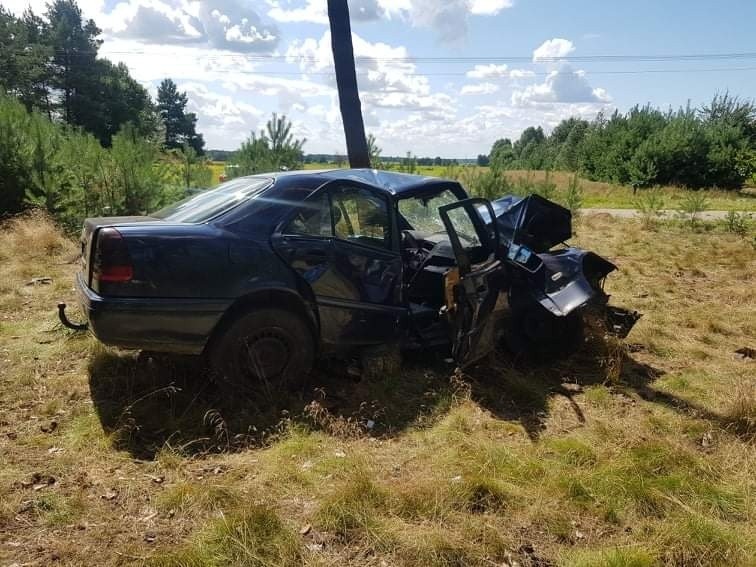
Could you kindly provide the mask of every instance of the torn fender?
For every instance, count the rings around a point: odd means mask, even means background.
[[[552,252],[537,254],[543,263],[542,267],[533,277],[531,290],[535,299],[550,312],[556,316],[565,316],[595,299],[599,304],[606,304],[608,297],[603,290],[603,281],[607,275],[617,269],[614,264],[592,252],[571,247]]]
[[[563,317],[576,310],[589,305],[596,310],[596,314],[605,322],[607,331],[620,338],[625,338],[642,315],[634,311],[608,305],[609,296],[603,291],[603,283],[608,274],[616,270],[616,265],[594,253],[577,248],[568,248],[554,252],[538,254],[543,264],[540,270],[535,274],[531,292],[534,298],[553,315]]]

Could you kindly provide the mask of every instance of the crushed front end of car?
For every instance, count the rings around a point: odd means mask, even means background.
[[[568,209],[537,195],[525,197],[507,196],[492,202],[503,256],[507,258],[509,273],[507,294],[511,313],[510,327],[507,333],[509,348],[517,353],[545,354],[567,354],[578,347],[582,338],[583,320],[589,316],[601,321],[606,332],[624,339],[641,316],[638,312],[609,304],[610,296],[603,290],[606,277],[618,268],[615,264],[593,252],[563,244],[572,237],[572,215]]]

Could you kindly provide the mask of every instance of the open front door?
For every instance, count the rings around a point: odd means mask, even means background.
[[[457,268],[450,271],[446,276],[446,314],[452,334],[452,354],[458,364],[462,366],[475,362],[493,349],[492,314],[498,298],[504,269],[496,254],[498,239],[496,223],[485,224],[480,212],[488,213],[490,220],[495,218],[491,203],[485,199],[471,198],[440,207],[439,211],[457,261]]]

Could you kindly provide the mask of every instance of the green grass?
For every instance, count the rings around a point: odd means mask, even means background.
[[[206,530],[184,549],[174,554],[158,555],[148,563],[155,566],[198,567],[241,565],[252,567],[294,566],[301,565],[302,557],[302,546],[296,535],[286,526],[275,512],[263,506],[245,506],[241,509],[212,521]]]
[[[734,349],[756,345],[756,251],[750,239],[720,231],[694,231],[665,223],[647,231],[640,223],[587,216],[577,225],[577,244],[615,260],[621,269],[606,282],[614,301],[645,313],[628,339],[633,348],[589,334],[584,350],[567,361],[533,366],[511,360],[504,352],[462,374],[425,352],[407,358],[400,374],[353,380],[336,364],[319,368],[307,389],[269,401],[231,397],[209,384],[196,359],[139,357],[97,345],[90,336],[75,337],[55,324],[54,305],[59,298],[75,304],[71,283],[75,248],[45,218],[20,219],[0,229],[0,453],[0,530],[5,541],[19,544],[0,549],[0,563],[90,564],[94,548],[102,564],[209,565],[580,565],[750,565],[756,551],[756,452],[756,382],[752,362],[734,356]],[[50,275],[53,285],[25,286],[35,275]],[[49,477],[56,481],[41,486],[34,480]]]

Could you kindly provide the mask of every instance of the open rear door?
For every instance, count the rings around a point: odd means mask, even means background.
[[[498,230],[495,222],[485,223],[480,212],[488,213],[490,220],[495,218],[491,203],[485,199],[471,198],[440,207],[439,211],[456,258],[457,268],[450,271],[446,277],[446,314],[452,334],[452,355],[461,367],[472,363],[489,353],[493,347],[492,315],[497,301],[503,276],[503,265],[497,257]]]

